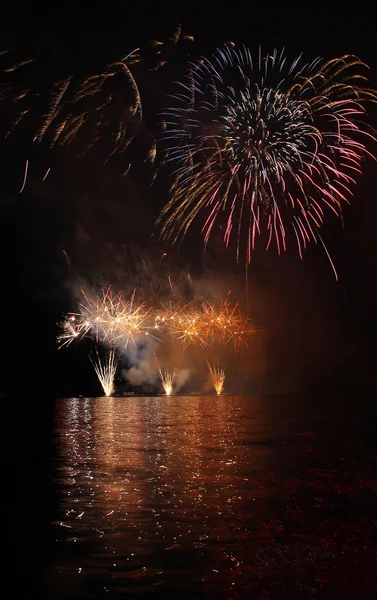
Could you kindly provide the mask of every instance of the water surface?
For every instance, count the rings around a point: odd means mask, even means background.
[[[367,402],[349,398],[260,398],[223,396],[171,397],[87,398],[60,399],[56,400],[53,465],[56,499],[56,513],[51,524],[54,543],[46,578],[47,597],[55,600],[111,597],[180,599],[287,598],[375,598],[377,593],[376,575],[377,559],[377,454],[374,415]]]

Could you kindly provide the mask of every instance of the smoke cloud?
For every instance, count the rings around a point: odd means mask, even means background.
[[[178,371],[175,377],[174,384],[174,388],[176,392],[180,391],[180,390],[189,379],[190,377],[190,369],[186,368],[185,368]]]
[[[142,342],[137,341],[134,346],[131,342],[125,350],[127,359],[132,366],[128,369],[122,369],[122,377],[132,385],[137,386],[144,384],[156,384],[158,377],[158,367],[156,361],[156,349],[158,342],[152,338],[143,338]]]

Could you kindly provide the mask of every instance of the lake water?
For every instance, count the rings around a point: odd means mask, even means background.
[[[53,543],[45,579],[46,596],[54,600],[99,598],[234,599],[377,598],[377,458],[376,413],[372,402],[356,398],[332,398],[199,396],[173,397],[82,398],[56,399],[52,467],[56,500],[51,528]]]

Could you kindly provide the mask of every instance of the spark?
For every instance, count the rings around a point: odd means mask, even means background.
[[[28,158],[26,161],[24,175],[23,183],[19,193],[22,193],[24,189],[26,182],[28,170]]]
[[[259,56],[259,60],[254,61],[248,48],[227,44],[208,58],[190,64],[186,78],[179,83],[179,92],[173,96],[172,106],[163,113],[164,129],[161,135],[161,144],[166,143],[167,163],[175,165],[169,200],[157,219],[161,240],[172,243],[181,243],[190,227],[200,214],[204,216],[201,230],[205,248],[215,231],[221,233],[224,245],[234,249],[238,262],[243,248],[246,266],[250,263],[258,236],[266,237],[266,249],[274,245],[278,254],[286,251],[291,238],[295,241],[300,258],[310,242],[323,243],[318,234],[328,212],[341,216],[344,204],[348,204],[353,193],[352,188],[356,183],[354,172],[361,172],[361,165],[366,156],[374,157],[366,146],[367,140],[376,141],[375,132],[365,122],[365,103],[377,101],[377,92],[361,85],[365,77],[358,72],[366,65],[353,55],[347,55],[324,62],[318,58],[304,65],[300,56],[290,63],[283,51]]]
[[[46,181],[45,180],[47,177],[51,169],[50,167],[49,167],[46,172],[42,180],[42,181]]]
[[[66,260],[69,268],[69,270],[71,270],[71,266],[69,257],[67,252],[63,248],[62,252],[65,257]]]
[[[184,304],[178,303],[160,304],[160,308],[148,308],[145,302],[137,302],[135,289],[128,302],[119,294],[112,294],[111,286],[106,290],[102,290],[102,295],[88,295],[82,290],[83,301],[79,305],[79,311],[68,313],[60,324],[60,332],[57,339],[60,348],[70,345],[73,341],[82,339],[88,336],[95,339],[97,343],[103,343],[125,347],[130,343],[134,345],[145,336],[152,336],[156,341],[179,342],[184,350],[189,346],[207,348],[215,344],[225,345],[233,343],[236,352],[242,344],[246,346],[248,338],[259,330],[251,320],[242,316],[238,303],[232,304],[227,298],[216,305],[206,300],[200,302],[194,301]],[[63,251],[69,265],[68,255]]]
[[[217,394],[218,395],[222,394],[225,378],[225,372],[223,368],[218,365],[214,365],[212,367],[208,360],[207,359],[207,364],[211,375],[214,387]]]
[[[145,303],[136,303],[134,291],[129,301],[125,301],[120,294],[112,295],[111,285],[107,290],[102,290],[102,295],[91,298],[82,289],[83,301],[79,304],[79,313],[69,313],[61,325],[62,332],[58,337],[58,341],[63,343],[58,347],[71,344],[76,338],[81,339],[88,335],[95,337],[97,343],[100,341],[112,344],[120,344],[126,347],[130,342],[136,345],[136,339],[141,336],[150,334],[147,319],[149,311],[145,308]]]
[[[159,369],[160,376],[162,385],[167,396],[171,395],[173,391],[173,387],[175,375],[175,372],[163,371]]]
[[[206,348],[215,343],[226,345],[233,342],[236,351],[242,343],[247,345],[247,338],[258,330],[249,319],[245,319],[242,315],[238,303],[232,305],[229,300],[222,300],[217,306],[205,300],[199,303],[193,302],[182,305],[167,305],[162,304],[162,308],[154,313],[154,327],[158,329],[165,329],[172,340],[179,341],[184,349],[190,345]]]
[[[111,349],[109,354],[106,360],[101,360],[97,351],[97,359],[96,361],[90,357],[89,357],[93,365],[98,378],[105,394],[108,397],[113,393],[114,389],[114,380],[117,366],[117,362],[115,356],[114,349]]]
[[[191,37],[181,35],[181,28],[179,24],[172,35],[157,44],[147,43],[143,51],[139,46],[130,51],[126,50],[119,54],[119,58],[109,63],[103,63],[86,73],[81,64],[77,64],[77,71],[70,72],[68,64],[64,69],[65,75],[49,81],[47,74],[43,73],[41,59],[32,57],[17,57],[12,49],[4,49],[1,53],[4,57],[5,63],[1,70],[2,78],[0,101],[11,105],[11,123],[7,125],[6,138],[28,116],[32,115],[38,119],[34,141],[38,143],[46,142],[50,148],[65,147],[77,142],[80,156],[103,142],[105,154],[102,164],[106,164],[114,157],[124,157],[127,150],[144,124],[142,99],[137,80],[140,68],[134,69],[135,65],[141,66],[148,71],[158,70],[170,61],[181,39],[193,41]],[[145,152],[145,160],[150,163],[155,163],[156,145],[154,139]],[[39,56],[44,61],[50,61],[53,65],[55,56]],[[18,85],[13,74],[20,70],[20,79]],[[31,88],[25,88],[23,81],[33,81]],[[153,180],[157,173],[156,169],[153,174]]]
[[[176,370],[171,371],[165,370],[161,368],[155,354],[155,358],[159,373],[161,382],[166,395],[169,396],[172,394],[173,390],[174,382],[176,374]]]

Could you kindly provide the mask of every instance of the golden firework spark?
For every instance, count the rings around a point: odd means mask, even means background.
[[[62,323],[62,334],[58,336],[58,341],[62,342],[59,348],[65,345],[69,345],[74,339],[83,337],[88,334],[94,334],[97,342],[102,341],[112,344],[118,343],[127,346],[130,341],[135,344],[136,337],[144,335],[150,335],[147,319],[149,311],[145,308],[145,303],[137,304],[134,291],[129,302],[125,302],[119,294],[113,295],[110,286],[106,291],[102,291],[102,296],[97,296],[93,299],[88,297],[86,293],[82,291],[85,301],[79,304],[80,313],[70,313]]]
[[[61,324],[62,331],[58,337],[59,348],[70,345],[76,338],[81,339],[88,335],[95,337],[97,343],[101,342],[126,347],[130,342],[135,345],[142,336],[150,336],[159,341],[179,342],[185,350],[189,346],[207,348],[215,344],[224,346],[233,342],[235,351],[243,344],[247,346],[248,337],[257,331],[251,320],[242,316],[238,303],[233,304],[228,300],[222,300],[217,306],[206,300],[201,302],[193,301],[185,304],[177,303],[161,304],[161,308],[152,310],[146,306],[145,302],[136,302],[135,289],[129,301],[125,301],[120,294],[113,295],[110,286],[102,295],[90,297],[83,291],[84,302],[80,303],[78,313],[69,313]]]
[[[175,375],[175,372],[163,371],[159,369],[160,376],[162,385],[164,389],[167,396],[171,395],[173,391],[173,387]]]
[[[155,358],[157,365],[162,385],[167,396],[171,395],[173,391],[173,387],[176,374],[176,370],[170,371],[166,370],[162,370],[157,360],[157,359],[156,355]]]
[[[181,342],[184,348],[191,344],[204,347],[208,346],[207,336],[208,337],[205,323],[202,318],[202,313],[195,307],[194,303],[189,303],[179,309],[172,311],[167,321],[167,326],[170,336],[174,339]]]
[[[225,379],[225,372],[223,368],[217,365],[215,365],[211,366],[211,365],[207,359],[207,362],[212,379],[215,390],[218,396],[222,393]]]
[[[251,334],[256,332],[256,328],[252,325],[250,320],[243,318],[237,302],[234,306],[228,300],[222,300],[218,308],[206,300],[199,304],[191,302],[183,306],[169,307],[164,306],[155,316],[155,329],[166,328],[171,338],[182,343],[184,349],[189,345],[207,347],[215,343],[226,344],[233,342],[236,350],[241,343],[247,344],[247,337]]]
[[[98,378],[100,382],[104,392],[107,397],[111,395],[114,390],[114,380],[117,366],[117,362],[115,356],[114,349],[111,349],[109,354],[106,360],[102,361],[99,356],[97,351],[97,362],[90,357],[89,357],[93,365]]]
[[[103,149],[107,148],[103,163],[109,162],[113,156],[123,156],[143,126],[142,100],[137,81],[140,70],[158,70],[172,60],[181,39],[187,47],[187,40],[193,42],[193,36],[183,35],[179,23],[172,35],[163,41],[153,41],[142,48],[134,48],[113,61],[96,65],[95,71],[85,72],[85,68],[76,61],[74,72],[70,73],[64,68],[65,75],[50,81],[48,76],[39,76],[46,60],[54,64],[55,57],[49,52],[49,56],[19,56],[19,50],[0,48],[2,84],[0,101],[12,105],[10,121],[7,125],[6,138],[30,114],[35,116],[33,127],[37,126],[33,142],[40,143],[44,141],[52,148],[59,146],[67,146],[75,141],[80,150],[79,154],[83,154],[104,141]],[[155,163],[156,152],[154,140],[152,144],[146,151],[145,158],[151,164]],[[13,77],[20,69],[20,79]],[[157,176],[157,167],[153,172],[152,179]],[[30,81],[31,87],[24,84]],[[129,166],[122,173],[127,173]]]

